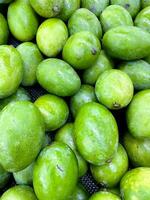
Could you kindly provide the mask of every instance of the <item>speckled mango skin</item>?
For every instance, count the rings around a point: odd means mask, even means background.
[[[118,147],[118,128],[115,120],[112,114],[103,106],[98,103],[93,102],[89,102],[91,103],[84,104],[79,111],[77,116],[76,117],[74,127],[74,137],[77,148],[80,153],[84,159],[91,163],[95,165],[102,165],[110,161],[116,152]]]
[[[120,184],[121,194],[122,198],[126,200],[136,200],[134,199],[146,200],[150,199],[150,168],[144,167],[140,167],[131,170],[126,173],[122,179]]]
[[[149,139],[150,137],[150,122],[149,124],[150,118],[150,103],[149,105],[150,99],[150,90],[148,89],[149,90],[144,90],[137,93],[133,98],[128,108],[126,113],[126,117],[128,129],[132,136],[136,138],[140,138],[142,139],[146,138]]]
[[[112,28],[119,26],[125,25],[129,26],[133,26],[133,21],[131,16],[127,10],[121,6],[117,5],[111,5],[109,6],[104,10],[100,16],[100,20],[102,24],[103,30],[105,32]]]
[[[42,62],[38,65],[37,71],[36,73],[37,79],[41,86],[45,89],[50,93],[54,94],[58,96],[71,96],[77,92],[80,88],[81,84],[80,78],[79,77],[75,70],[67,63],[65,61],[55,58],[50,58],[52,59],[47,59]],[[52,75],[53,73],[53,77]]]
[[[0,72],[0,99],[7,97],[11,95],[16,92],[17,89],[22,80],[23,74],[23,65],[21,57],[19,53],[13,46],[9,45],[1,45],[0,48],[0,61],[1,65]]]
[[[142,8],[144,8],[150,6],[150,0],[141,0]]]
[[[44,133],[45,129],[43,119],[40,113],[40,112],[36,106],[30,102],[26,101],[20,101],[16,102],[13,102],[7,105],[2,111],[0,115],[0,139],[1,137],[0,144],[0,162],[2,166],[6,171],[13,172],[19,171],[25,168],[35,159],[39,152],[42,146],[44,139]]]
[[[99,192],[98,192],[92,195],[89,200],[121,200],[120,197],[110,192],[106,192],[103,191]]]
[[[19,186],[15,186],[9,189],[2,195],[1,200],[11,200],[9,199],[14,200],[37,200],[37,199],[32,188],[28,186],[18,185]]]
[[[10,177],[10,173],[9,173],[3,169],[3,168],[0,164],[0,189],[4,187],[7,183]]]
[[[68,123],[66,124],[56,132],[55,139],[55,141],[62,142],[68,145],[74,152],[77,158],[78,162],[79,173],[79,177],[83,176],[87,171],[88,169],[87,163],[81,156],[77,150],[74,140],[74,136],[73,132],[74,128],[74,124],[72,123]]]
[[[149,55],[150,53],[150,42],[149,37],[150,39],[150,34],[147,32],[138,27],[130,26],[119,26],[115,28],[113,28],[111,29],[104,34],[103,41],[103,46],[106,51],[110,56],[123,60],[134,60],[143,58]]]
[[[13,36],[20,41],[29,41],[33,39],[35,37],[38,27],[39,24],[38,19],[36,14],[29,3],[29,2],[26,1],[26,2],[18,0],[16,0],[9,5],[8,10],[7,17],[9,28]]]
[[[6,20],[4,16],[0,13],[0,25],[1,23],[0,30],[0,45],[6,44],[8,40],[9,32],[8,25]]]
[[[121,144],[119,144],[117,152],[109,163],[106,164],[101,166],[97,166],[91,165],[91,171],[93,176],[98,183],[106,187],[111,188],[116,186],[120,181],[122,177],[126,172],[128,169],[128,158],[127,154],[125,150]]]
[[[82,185],[78,184],[75,189],[72,195],[70,195],[70,197],[66,200],[88,200],[89,199],[89,195],[85,190]]]
[[[78,168],[77,161],[75,155],[71,149],[66,144],[58,142],[54,142],[54,143],[47,147],[43,149],[38,158],[35,164],[33,176],[33,183],[35,192],[39,200],[47,200],[51,199],[56,200],[66,200],[73,192],[77,183],[78,175]]]

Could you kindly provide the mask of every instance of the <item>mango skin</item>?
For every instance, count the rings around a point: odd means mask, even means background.
[[[66,200],[88,200],[89,199],[89,195],[85,190],[81,184],[78,184],[75,189],[72,195],[70,195],[69,199]]]
[[[6,20],[4,16],[0,13],[0,25],[1,23],[0,30],[0,45],[7,44],[9,33],[8,25]]]
[[[132,136],[136,138],[143,139],[147,138],[148,140],[150,137],[150,126],[149,122],[150,118],[150,103],[149,105],[150,97],[150,91],[148,88],[147,90],[143,90],[137,93],[136,94],[133,98],[126,112],[126,117],[128,129]]]
[[[82,78],[83,78],[83,82],[86,84],[95,85],[96,82],[100,74],[101,75],[104,71],[114,68],[114,63],[112,59],[108,56],[104,50],[101,50],[100,55],[99,53],[98,59],[94,62],[90,68],[84,70]]]
[[[77,150],[74,140],[74,133],[73,135],[74,128],[74,124],[72,123],[68,123],[66,124],[58,130],[57,131],[55,137],[55,141],[62,142],[66,144],[72,149],[76,156],[78,163],[79,173],[79,177],[80,177],[86,174],[86,173],[88,169],[87,163],[81,156]]]
[[[146,200],[150,199],[150,168],[144,167],[140,167],[131,170],[126,173],[122,179],[120,185],[121,195],[123,199],[128,200],[140,199],[141,200]]]
[[[98,17],[99,17],[101,13],[109,4],[109,0],[81,0],[81,7],[86,8],[90,10],[92,12]]]
[[[91,103],[84,104],[79,111],[77,116],[75,120],[74,129],[74,139],[78,150],[84,159],[88,161],[89,163],[100,166],[110,161],[114,155],[117,150],[118,146],[118,128],[115,120],[112,114],[103,106],[99,104],[94,102],[89,102]]]
[[[15,186],[9,189],[2,195],[1,200],[7,200],[11,199],[14,200],[12,199],[21,200],[37,200],[37,199],[32,188],[28,186],[18,185],[19,186]]]
[[[29,2],[25,2],[18,0],[16,0],[9,5],[8,10],[7,17],[9,28],[13,36],[20,41],[22,41],[23,42],[32,40],[35,36],[39,25],[38,19],[36,14],[30,5]]]
[[[40,111],[43,117],[45,123],[46,131],[53,131],[59,128],[64,125],[68,118],[69,113],[69,109],[65,101],[61,98],[54,95],[47,94],[47,95],[40,96],[34,103]]]
[[[89,199],[90,200],[121,200],[120,197],[110,192],[109,192],[102,191],[98,192],[92,195]]]
[[[133,18],[136,16],[139,11],[141,7],[141,1],[139,0],[110,0],[110,4],[114,5],[113,4],[122,6],[123,7],[130,13]]]
[[[36,44],[35,44],[31,42],[23,42],[25,43],[21,43],[18,47],[17,45],[17,49],[19,52],[23,61],[23,76],[22,85],[25,86],[31,86],[35,84],[36,80],[36,70],[38,65],[43,59],[43,57]]]
[[[4,130],[0,132],[0,138],[1,136],[0,145],[0,162],[2,166],[6,171],[13,172],[19,171],[25,168],[35,159],[39,152],[42,146],[44,140],[45,132],[44,122],[39,110],[31,102],[25,101],[20,101],[16,102],[13,102],[9,104],[1,111],[0,118],[0,130]],[[25,124],[25,126],[22,125]]]
[[[102,29],[100,21],[98,19],[92,12],[85,8],[80,8],[73,13],[68,22],[68,27],[70,35],[72,35],[78,32],[85,31],[89,31],[96,35],[99,39],[102,37]]]
[[[72,67],[67,63],[62,60],[53,58],[49,58],[51,59],[47,59],[41,62],[38,67],[36,73],[37,79],[40,85],[50,93],[54,94],[58,96],[71,96],[77,92],[80,89],[81,83],[80,79],[78,75]],[[53,73],[53,77],[52,75]]]
[[[101,166],[97,166],[91,165],[91,171],[93,176],[98,183],[103,186],[110,188],[117,186],[121,179],[128,169],[128,158],[127,154],[125,150],[121,144],[119,144],[117,152],[109,163],[106,164]]]
[[[136,60],[134,61],[124,62],[119,65],[119,69],[123,71],[128,74],[132,81],[135,89],[137,90],[141,90],[148,89],[150,88],[150,64],[143,60]]]
[[[0,189],[2,189],[8,182],[11,174],[4,170],[2,166],[0,164]]]
[[[47,200],[51,199],[56,200],[66,200],[72,194],[77,183],[78,175],[78,167],[76,158],[73,152],[66,144],[58,142],[54,142],[54,143],[47,147],[43,149],[38,158],[35,164],[33,176],[33,184],[35,192],[39,200]]]
[[[141,4],[142,8],[144,8],[150,6],[150,0],[141,0],[141,2],[142,6]]]
[[[0,48],[0,60],[1,64],[0,73],[0,99],[5,98],[11,95],[16,92],[17,89],[22,80],[23,74],[23,65],[21,57],[19,53],[13,46],[9,45],[1,45]]]
[[[115,28],[113,28],[111,29],[104,34],[103,41],[103,46],[107,53],[112,57],[124,60],[133,60],[140,59],[149,55],[150,53],[150,42],[149,37],[150,39],[150,34],[147,32],[141,29],[141,28],[129,26],[119,26]],[[142,37],[142,41],[141,39]]]
[[[126,25],[129,26],[133,26],[133,21],[131,16],[127,10],[121,6],[117,5],[111,5],[109,6],[105,9],[104,10],[100,16],[100,20],[102,24],[103,30],[105,32],[112,28],[114,28],[118,26]]]
[[[74,67],[76,69],[85,69],[91,66],[96,60],[97,59],[101,49],[101,45],[100,42],[96,36],[92,33],[88,31],[82,31],[77,33],[76,33],[69,38],[66,43],[63,49],[62,55],[64,60]]]
[[[0,4],[6,4],[11,2],[12,1],[14,0],[0,0]]]

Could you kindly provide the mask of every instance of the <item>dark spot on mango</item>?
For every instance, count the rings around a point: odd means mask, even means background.
[[[131,5],[127,3],[126,5],[125,3],[125,7],[127,10],[130,6]]]
[[[96,55],[97,54],[97,50],[94,48],[92,48],[91,53],[92,51],[92,55]]]

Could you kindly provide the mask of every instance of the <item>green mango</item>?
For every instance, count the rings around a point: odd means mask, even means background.
[[[0,13],[0,45],[7,44],[9,33],[8,25],[6,20],[4,16]]]
[[[80,8],[73,13],[68,22],[68,27],[70,35],[72,35],[78,32],[85,31],[89,31],[96,35],[99,38],[103,37],[102,36],[102,30],[100,21],[98,19],[92,12],[85,8]]]
[[[131,134],[127,133],[124,136],[123,140],[124,146],[128,154],[128,156],[132,165],[136,167],[150,167],[150,140],[146,139],[138,139],[132,136]]]
[[[77,183],[78,177],[78,167],[76,158],[73,152],[66,144],[59,142],[54,142],[54,143],[47,147],[43,149],[38,158],[35,164],[33,175],[33,182],[34,190],[39,200],[47,200],[51,199],[56,200],[66,200],[72,194]]]
[[[97,166],[91,165],[91,171],[94,178],[97,182],[103,186],[110,188],[117,186],[121,179],[128,169],[128,158],[127,154],[125,150],[121,144],[119,144],[117,152],[109,163],[106,164],[101,166]]]
[[[110,192],[103,191],[99,191],[101,192],[98,192],[92,195],[89,199],[90,200],[121,200],[120,197]]]
[[[133,84],[129,76],[124,72],[120,70],[116,69],[111,69],[102,73],[99,77],[96,83],[95,87],[95,91],[98,101],[110,109],[120,109],[127,106],[130,102],[131,101],[133,96],[134,90]]]
[[[125,174],[121,181],[120,186],[121,193],[122,199],[128,200],[132,200],[136,199],[141,200],[146,200],[150,199],[150,168],[144,167],[138,167],[140,168],[136,168],[129,171]]]
[[[64,125],[68,118],[69,113],[69,109],[65,101],[61,98],[54,95],[48,94],[46,95],[40,96],[34,103],[40,111],[44,119],[46,130],[47,131],[52,131],[57,129]]]
[[[117,5],[111,5],[109,6],[105,9],[104,10],[100,16],[100,19],[102,26],[104,32],[107,32],[109,29],[114,28],[118,26],[123,26],[121,25],[128,26],[133,26],[133,21],[131,16],[127,10],[121,6]]]
[[[147,90],[143,90],[137,93],[133,98],[127,110],[126,117],[128,128],[129,131],[133,137],[141,139],[147,138],[148,140],[150,137],[150,122],[149,124],[150,118],[150,103],[149,105],[150,99],[150,91],[148,88]]]
[[[82,78],[83,76],[83,82],[86,84],[95,85],[96,82],[100,74],[101,75],[104,71],[114,68],[114,63],[112,59],[108,56],[104,50],[101,50],[100,55],[99,53],[98,59],[94,62],[90,68],[84,70],[83,74]]]
[[[25,2],[21,0],[16,0],[9,5],[8,10],[7,17],[9,28],[13,36],[20,41],[22,41],[23,42],[32,40],[35,37],[38,27],[39,24],[37,16],[34,11],[30,5],[28,1]]]
[[[10,177],[10,173],[6,172],[0,164],[0,189],[2,189],[8,182]]]
[[[99,17],[101,13],[109,4],[109,0],[81,0],[81,7],[86,8],[90,10],[92,12],[98,17]]]
[[[150,53],[150,42],[149,37],[150,39],[150,33],[149,33],[138,27],[126,26],[118,26],[120,27],[113,28],[106,32],[103,38],[103,46],[107,53],[112,57],[124,60],[134,60],[143,58],[149,55]],[[142,37],[142,41],[141,39]]]
[[[62,0],[30,0],[31,5],[36,12],[41,16],[45,18],[49,18],[57,16],[62,10],[63,8],[64,1]]]
[[[80,8],[80,0],[64,0],[64,4],[62,9],[58,17],[62,19],[63,21],[67,21],[76,10]]]
[[[118,128],[115,120],[112,114],[103,106],[99,104],[94,102],[90,102],[90,103],[85,104],[81,107],[75,120],[74,129],[74,134],[75,142],[77,146],[77,148],[82,157],[90,163],[96,165],[102,165],[106,163],[110,162],[114,155],[117,150],[118,144]]]
[[[74,95],[70,98],[70,107],[73,117],[75,118],[79,110],[82,106],[83,105],[86,103],[91,102],[96,102],[97,100],[95,93],[95,91],[94,87],[93,87],[89,85],[81,85],[81,87],[79,91]]]
[[[35,84],[36,80],[36,70],[38,65],[43,59],[43,57],[38,48],[37,45],[31,42],[23,42],[25,43],[21,43],[18,47],[17,45],[17,49],[19,52],[23,61],[23,71],[24,69],[22,84],[24,86],[31,86]]]
[[[150,6],[150,0],[141,0],[142,8],[144,8]]]
[[[110,0],[111,5],[112,4],[119,5],[123,7],[128,10],[128,11],[134,19],[134,17],[135,17],[140,10],[141,6],[141,0]]]
[[[10,172],[14,172],[19,171],[25,168],[30,164],[31,164],[38,154],[42,146],[44,139],[44,130],[45,132],[43,119],[40,113],[40,112],[36,106],[30,102],[26,101],[16,101],[18,102],[13,102],[9,104],[1,111],[0,116],[0,150],[1,148],[0,155],[0,163],[5,170]]]
[[[91,66],[96,60],[97,59],[101,49],[101,45],[99,40],[98,39],[92,32],[86,31],[83,31],[76,33],[69,38],[64,46],[62,55],[64,60],[70,64],[76,69],[85,69]]]
[[[74,152],[78,161],[79,174],[79,178],[80,177],[86,174],[86,173],[88,169],[87,163],[86,162],[81,156],[77,150],[74,141],[73,129],[74,127],[73,123],[68,123],[66,124],[56,132],[55,139],[55,141],[62,142],[68,145]]]
[[[36,73],[39,84],[50,93],[54,94],[58,96],[71,96],[77,92],[80,88],[81,84],[80,78],[79,77],[75,70],[67,63],[62,60],[55,58],[51,58],[45,60],[40,63],[37,69],[37,73]]]
[[[119,69],[123,71],[128,74],[128,75],[131,79],[133,83],[135,89],[138,90],[149,89],[150,87],[150,64],[143,60],[136,60],[134,61],[124,62],[119,65]]]
[[[23,65],[21,57],[19,53],[13,46],[9,45],[0,45],[0,99],[5,98],[11,95],[16,92],[17,89],[22,80],[23,74]]]
[[[53,19],[48,19],[43,22],[39,27],[37,32],[36,37],[37,44],[42,53],[48,57],[55,57],[60,53],[68,38],[68,32],[67,28],[65,24],[62,20],[55,18],[51,18]]]
[[[136,17],[134,22],[135,24],[135,26],[139,27],[144,30],[150,33],[150,6],[148,7],[147,7],[140,11]]]
[[[85,190],[81,184],[78,184],[75,189],[74,191],[67,200],[88,200],[89,199],[89,195]]]
[[[15,186],[11,188],[10,188],[4,193],[3,194],[1,198],[1,200],[14,200],[12,199],[19,200],[37,200],[37,197],[36,197],[32,188],[28,186],[23,186],[17,185],[19,186]]]
[[[0,4],[6,4],[12,2],[14,0],[0,0]]]

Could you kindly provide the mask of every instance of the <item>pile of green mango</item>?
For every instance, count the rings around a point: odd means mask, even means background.
[[[150,0],[0,0],[0,200],[136,200],[150,200]],[[100,189],[94,192],[87,189],[93,186],[84,187],[82,180],[88,173]],[[40,88],[42,95],[38,94]]]

